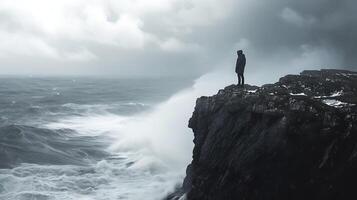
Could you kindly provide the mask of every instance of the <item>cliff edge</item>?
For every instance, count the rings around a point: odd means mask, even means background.
[[[338,70],[322,70],[320,71],[305,71],[298,75],[287,75],[274,84],[270,84],[259,87],[247,85],[244,89],[234,85],[229,86],[222,90],[212,97],[202,97],[197,100],[193,115],[189,122],[189,127],[194,131],[194,139],[193,162],[188,166],[183,188],[187,200],[251,200],[322,199],[326,200],[339,199],[357,199],[357,72]]]

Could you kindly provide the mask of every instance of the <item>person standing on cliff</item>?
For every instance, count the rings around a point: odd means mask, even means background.
[[[236,67],[235,72],[237,73],[238,79],[238,85],[240,85],[244,87],[244,71],[246,63],[246,61],[245,54],[243,54],[243,50],[239,50],[237,51],[238,57],[236,63]]]

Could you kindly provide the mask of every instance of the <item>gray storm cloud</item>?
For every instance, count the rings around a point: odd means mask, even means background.
[[[356,69],[357,35],[357,15],[355,10],[357,2],[352,0],[316,0],[312,1],[274,0],[270,1],[246,0],[235,1],[231,0],[139,0],[135,1],[125,0],[64,0],[60,1],[46,0],[1,0],[0,5],[0,74],[70,74],[77,75],[84,74],[153,76],[158,75],[199,75],[217,68],[230,69],[234,65],[235,49],[242,49],[246,51],[250,73],[278,71],[280,73],[290,73],[313,68],[337,68]]]

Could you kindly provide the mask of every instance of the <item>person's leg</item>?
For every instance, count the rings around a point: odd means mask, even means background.
[[[242,80],[242,84],[244,87],[244,74],[242,72],[241,76]]]
[[[241,73],[238,74],[239,84],[237,85],[244,85],[244,82],[243,77]]]

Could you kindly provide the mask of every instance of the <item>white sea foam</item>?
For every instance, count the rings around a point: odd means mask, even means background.
[[[177,173],[168,172],[154,174],[139,170],[134,170],[126,167],[125,164],[133,158],[125,160],[104,160],[90,166],[85,167],[66,165],[62,166],[54,165],[44,165],[24,164],[13,169],[0,169],[0,180],[3,192],[0,195],[0,199],[45,199],[68,200],[106,200],[117,199],[140,200],[144,199],[153,200],[159,199],[173,190],[177,180],[182,179]]]
[[[116,130],[121,129],[124,123],[129,120],[129,117],[120,116],[108,113],[100,115],[91,114],[87,116],[73,116],[62,119],[58,121],[49,123],[44,125],[45,128],[54,129],[70,129],[74,130],[78,133],[83,135],[94,136],[106,134],[115,132]]]

